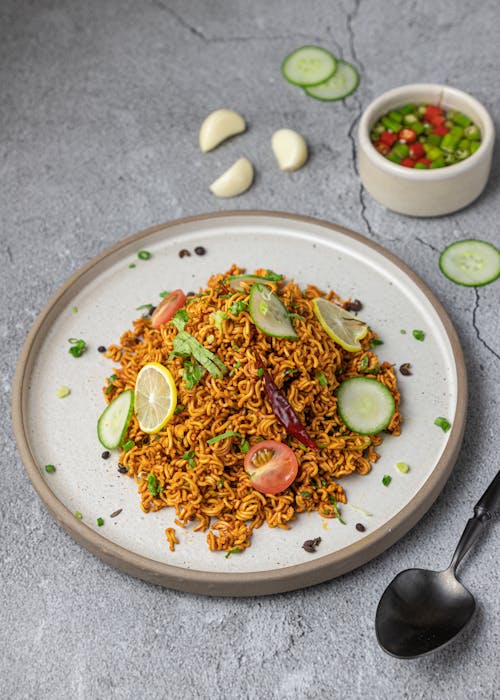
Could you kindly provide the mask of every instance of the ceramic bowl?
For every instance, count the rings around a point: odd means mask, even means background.
[[[364,112],[359,123],[358,140],[358,168],[360,177],[366,190],[385,207],[403,214],[424,217],[444,215],[460,209],[474,201],[484,189],[490,172],[494,140],[494,126],[490,115],[481,103],[463,91],[444,85],[423,83],[406,85],[392,89],[375,99]],[[370,140],[370,131],[379,118],[387,112],[409,102],[418,103],[429,103],[462,112],[474,121],[481,131],[482,144],[475,153],[459,163],[433,170],[417,170],[396,164],[384,157],[375,149]]]

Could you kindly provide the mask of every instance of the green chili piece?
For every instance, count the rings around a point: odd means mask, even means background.
[[[469,140],[474,141],[480,141],[481,137],[481,134],[479,129],[476,124],[472,124],[469,126],[465,127],[464,132],[464,136],[468,138]]]
[[[102,517],[98,517],[97,520],[97,524],[100,528],[101,525],[102,527],[104,523],[104,519]]]
[[[389,130],[395,133],[399,132],[401,128],[401,124],[398,121],[394,120],[387,116],[384,116],[381,121],[384,126]]]
[[[425,337],[425,332],[422,330],[417,329],[412,331],[412,334],[416,340],[420,341],[420,342],[424,341]]]
[[[398,111],[392,110],[389,114],[389,118],[396,122],[401,123],[403,119],[403,115]]]
[[[392,147],[392,152],[394,153],[402,159],[408,156],[409,152],[409,148],[407,144],[403,143],[397,143]]]
[[[55,466],[51,464],[47,464],[46,466],[45,464],[45,471],[49,473],[52,473],[56,471],[56,467]]]
[[[442,417],[439,417],[435,419],[434,424],[439,427],[445,432],[446,432],[451,428],[451,424],[446,418]]]

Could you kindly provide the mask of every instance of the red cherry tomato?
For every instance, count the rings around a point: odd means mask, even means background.
[[[158,305],[152,315],[151,319],[153,328],[158,328],[172,319],[176,312],[184,306],[186,302],[186,297],[182,290],[178,289],[168,294]]]
[[[282,443],[272,440],[266,440],[253,445],[245,456],[244,463],[245,469],[249,475],[253,487],[259,492],[272,495],[282,492],[295,480],[298,470],[298,461],[292,449]]]

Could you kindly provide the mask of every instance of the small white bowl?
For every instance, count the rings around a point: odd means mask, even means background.
[[[372,102],[364,112],[359,123],[358,138],[358,169],[363,185],[370,194],[387,208],[407,215],[424,217],[444,215],[465,207],[478,197],[485,187],[490,171],[495,133],[492,119],[482,104],[465,92],[444,85],[423,83],[405,85],[386,92]],[[379,118],[389,111],[410,102],[435,104],[444,108],[461,111],[476,123],[481,132],[481,146],[476,152],[463,161],[442,168],[430,170],[408,168],[394,163],[378,153],[370,140],[370,131]]]

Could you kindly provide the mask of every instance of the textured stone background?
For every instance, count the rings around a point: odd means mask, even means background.
[[[499,530],[494,522],[462,568],[463,581],[477,596],[478,610],[470,628],[456,643],[433,656],[405,663],[386,656],[375,643],[373,624],[377,600],[396,572],[412,565],[445,567],[474,504],[498,468],[498,395],[499,283],[475,291],[450,284],[437,270],[437,252],[453,240],[471,236],[499,242],[498,213],[500,209],[498,150],[487,189],[476,203],[455,215],[431,220],[410,219],[384,210],[361,188],[354,163],[356,124],[362,110],[376,95],[396,85],[418,81],[443,82],[471,92],[489,108],[498,127],[500,100],[498,85],[500,8],[497,1],[411,0],[336,1],[140,0],[2,0],[0,7],[0,271],[1,325],[0,388],[2,409],[0,491],[0,695],[5,699],[36,698],[321,698],[499,698],[500,629]],[[471,393],[464,447],[452,477],[432,509],[409,534],[378,559],[350,574],[310,589],[262,599],[210,599],[161,589],[128,577],[104,565],[66,535],[47,512],[32,488],[16,451],[9,418],[10,388],[17,357],[30,326],[46,301],[73,271],[112,243],[152,224],[199,212],[238,208],[277,209],[322,217],[354,229],[391,249],[412,267],[441,299],[457,328],[466,356]],[[344,102],[326,105],[307,98],[280,78],[279,63],[290,50],[305,43],[318,43],[359,66],[363,80],[358,91]],[[197,147],[197,128],[206,114],[218,106],[231,106],[246,115],[250,128],[242,139],[201,158]],[[287,177],[277,171],[268,144],[270,132],[282,125],[299,128],[311,144],[309,167]],[[238,156],[241,145],[259,169],[254,187],[238,200],[216,201],[206,185]]]

